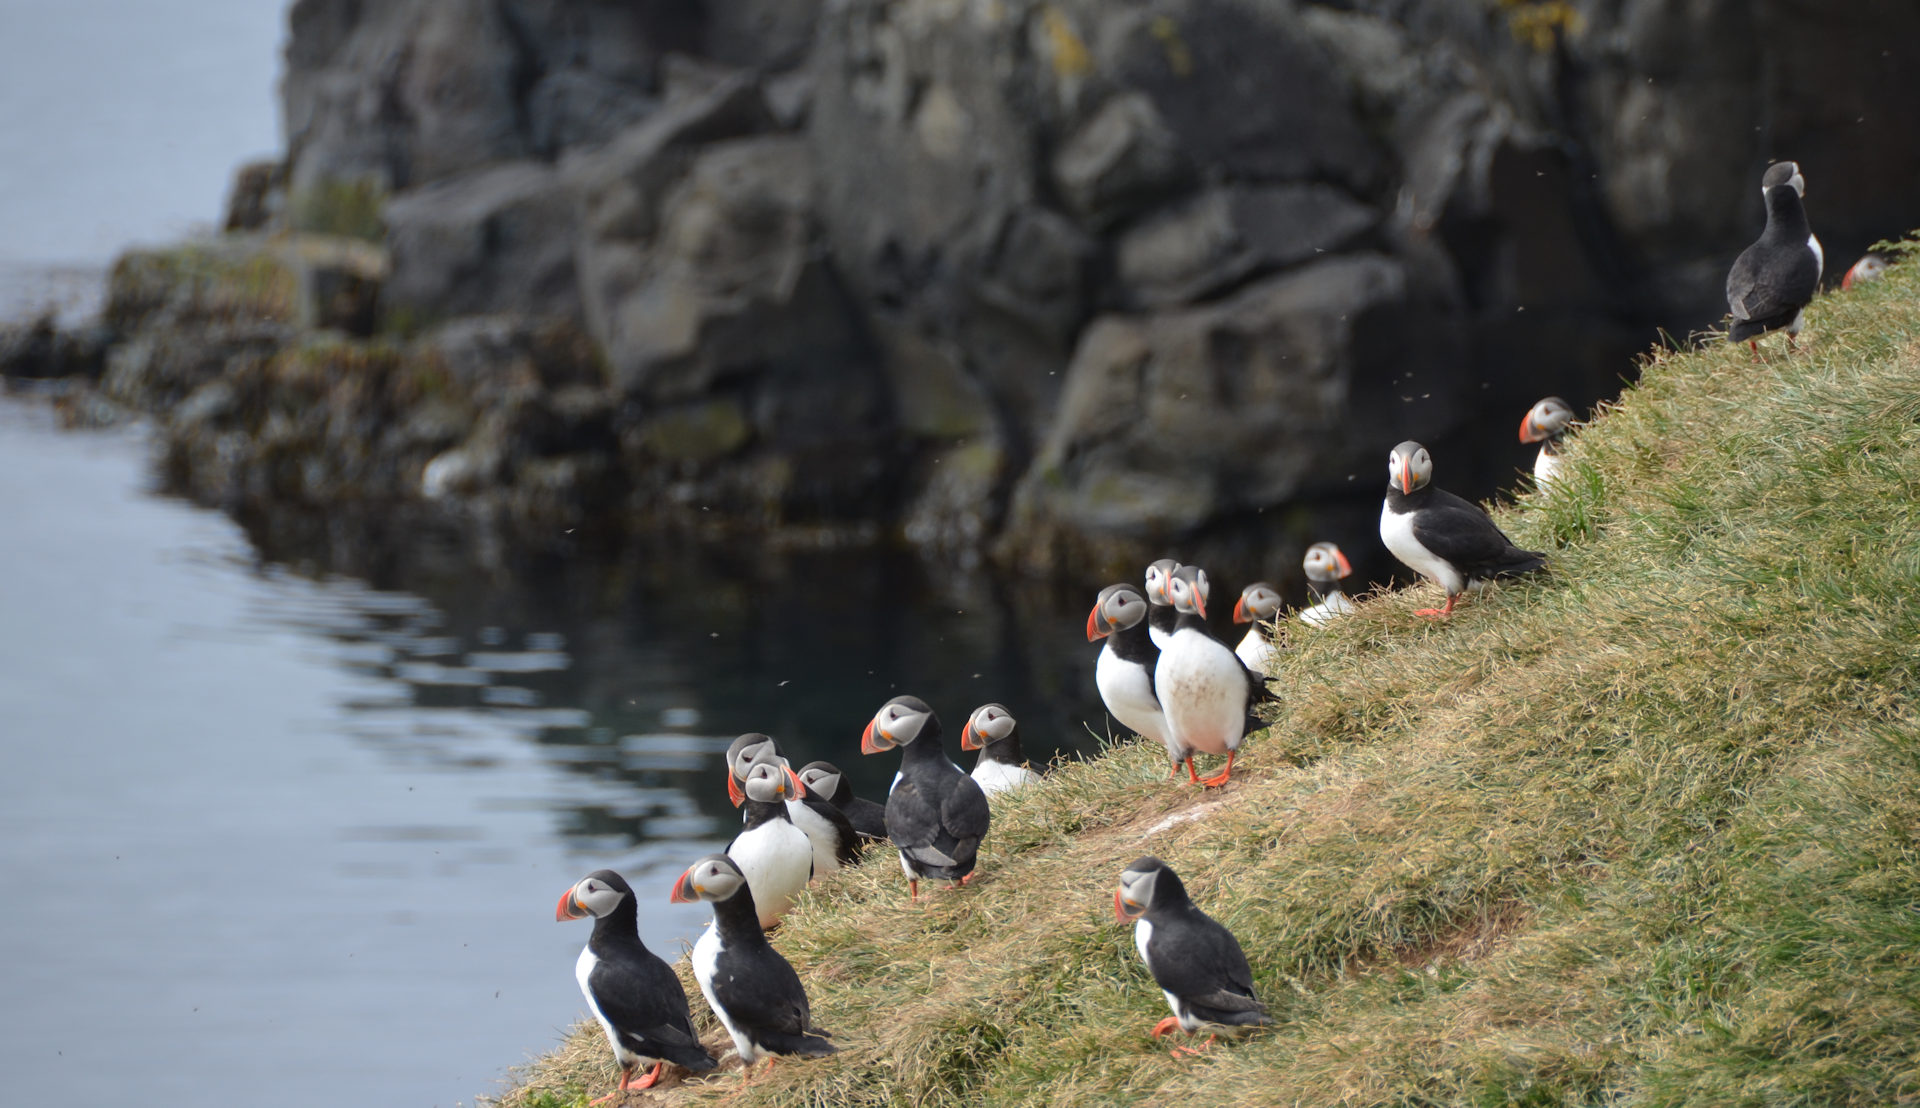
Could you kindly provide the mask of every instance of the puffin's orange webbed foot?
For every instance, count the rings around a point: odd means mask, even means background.
[[[1177,1017],[1169,1016],[1159,1021],[1151,1031],[1151,1037],[1158,1038],[1178,1028],[1179,1022]]]

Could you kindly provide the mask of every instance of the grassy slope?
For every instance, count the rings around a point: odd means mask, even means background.
[[[1210,796],[1164,782],[1161,754],[1133,744],[1071,767],[997,813],[975,888],[911,908],[890,850],[815,890],[777,937],[844,1051],[828,1061],[783,1063],[742,1092],[737,1070],[628,1102],[754,1105],[1115,1104],[1190,1097],[1211,1105],[1891,1104],[1920,1102],[1920,344],[1920,265],[1907,265],[1873,287],[1821,301],[1811,313],[1809,352],[1752,363],[1743,347],[1657,357],[1634,388],[1573,445],[1571,487],[1548,498],[1525,496],[1500,518],[1521,545],[1556,550],[1550,576],[1480,596],[1445,624],[1415,617],[1428,588],[1375,598],[1336,630],[1294,634],[1279,681],[1286,697],[1271,731],[1254,739],[1231,787]],[[1165,1006],[1111,912],[1111,889],[1125,863],[1149,851],[1170,861],[1200,903],[1239,935],[1278,1026],[1196,1060],[1174,1062],[1145,1035]],[[597,1029],[583,1027],[526,1073],[507,1105],[559,1105],[611,1089],[613,1067]],[[723,1039],[695,994],[710,1043]]]

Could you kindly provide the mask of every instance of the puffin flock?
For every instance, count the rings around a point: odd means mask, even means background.
[[[866,846],[884,839],[894,845],[914,903],[922,879],[966,886],[991,823],[991,800],[1040,780],[1021,750],[1016,717],[999,702],[980,706],[965,720],[959,746],[979,753],[971,774],[949,760],[938,715],[920,698],[902,694],[881,705],[860,736],[863,755],[899,750],[901,763],[884,803],[855,796],[838,767],[816,760],[795,771],[769,734],[742,734],[727,750],[727,793],[743,815],[743,827],[724,852],[699,858],[672,884],[670,902],[712,904],[713,921],[693,946],[690,959],[701,993],[730,1036],[748,1076],[761,1057],[820,1057],[836,1051],[831,1033],[814,1024],[803,982],[767,937],[809,882],[859,861]],[[1262,725],[1257,708],[1273,697],[1265,678],[1275,662],[1282,597],[1270,582],[1247,584],[1233,608],[1232,623],[1252,625],[1233,647],[1217,638],[1206,623],[1211,584],[1204,570],[1167,557],[1146,566],[1141,587],[1116,582],[1100,590],[1085,625],[1089,642],[1099,641],[1095,685],[1117,723],[1165,749],[1173,776],[1209,788],[1226,785],[1243,739]],[[561,895],[555,919],[596,921],[576,964],[577,981],[621,1068],[617,1089],[594,1103],[655,1085],[667,1064],[704,1074],[720,1064],[693,1033],[688,999],[677,975],[638,937],[636,893],[617,872],[599,869]],[[1135,947],[1171,1011],[1149,1034],[1210,1032],[1200,1045],[1175,1048],[1173,1057],[1204,1051],[1216,1034],[1269,1024],[1238,940],[1190,899],[1177,873],[1150,855],[1122,869],[1112,898],[1116,922],[1133,922]],[[1433,460],[1422,444],[1408,440],[1392,448],[1378,536],[1395,558],[1444,591],[1444,605],[1417,614],[1445,619],[1464,593],[1495,579],[1532,573],[1546,565],[1546,554],[1517,548],[1481,507],[1432,484]],[[1757,357],[1759,335],[1783,329],[1792,348],[1825,265],[1802,204],[1805,180],[1795,162],[1779,162],[1762,179],[1768,221],[1761,238],[1740,255],[1728,277],[1729,341],[1747,341]],[[1312,603],[1294,614],[1307,627],[1323,627],[1356,610],[1339,583],[1354,570],[1337,544],[1318,541],[1302,559]],[[1560,451],[1576,415],[1564,399],[1547,396],[1522,417],[1518,440],[1541,447],[1531,470],[1542,490],[1564,478]],[[1871,254],[1850,270],[1844,286],[1877,277],[1889,259]],[[1217,773],[1202,779],[1194,765],[1199,755],[1226,759]]]

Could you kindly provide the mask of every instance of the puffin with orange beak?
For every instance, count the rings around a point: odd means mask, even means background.
[[[1557,476],[1561,466],[1560,455],[1563,441],[1573,421],[1575,413],[1567,402],[1556,396],[1542,399],[1528,411],[1520,426],[1519,439],[1522,444],[1541,443],[1533,468],[1536,487],[1543,485]]]
[[[1029,766],[1022,749],[1017,722],[1005,705],[990,703],[976,709],[964,727],[961,737],[961,750],[980,752],[971,776],[988,797],[1039,781],[1041,777]]]
[[[898,696],[886,702],[869,722],[862,735],[863,755],[901,748],[903,757],[886,804],[886,824],[889,837],[899,850],[901,866],[909,880],[910,899],[917,900],[917,885],[922,878],[949,880],[957,888],[972,876],[979,845],[989,830],[990,814],[984,790],[947,757],[941,742],[941,725],[931,707],[915,696]]]
[[[1320,627],[1355,610],[1353,601],[1344,594],[1339,582],[1353,573],[1350,563],[1338,546],[1330,542],[1317,542],[1308,548],[1303,558],[1303,568],[1314,603],[1298,612],[1298,618],[1312,627]]]
[[[749,1071],[760,1058],[783,1054],[818,1058],[835,1052],[827,1031],[813,1025],[806,992],[790,963],[767,941],[748,879],[729,854],[712,854],[695,861],[675,883],[669,899],[675,903],[710,902],[715,918],[693,946],[689,959],[698,983],[709,1004],[733,1039],[744,1069]]]
[[[1277,589],[1268,582],[1256,582],[1244,588],[1233,610],[1232,619],[1233,624],[1252,624],[1235,649],[1235,653],[1251,671],[1266,673],[1276,649],[1273,638],[1274,628],[1271,623],[1282,607],[1283,601]]]
[[[821,798],[839,808],[847,817],[858,838],[865,840],[886,840],[884,805],[855,795],[843,772],[836,766],[826,761],[814,761],[800,768],[799,774],[808,791],[808,799]]]
[[[1190,777],[1195,776],[1191,760],[1195,752],[1227,756],[1227,764],[1221,772],[1199,783],[1215,788],[1228,781],[1238,749],[1246,734],[1262,725],[1252,708],[1258,701],[1270,698],[1263,676],[1249,669],[1235,652],[1213,636],[1205,620],[1209,586],[1205,572],[1194,566],[1182,566],[1170,576],[1167,592],[1180,616],[1173,635],[1156,662],[1154,684],[1174,742],[1187,751]]]
[[[1444,588],[1447,597],[1444,609],[1420,609],[1418,615],[1441,617],[1451,614],[1458,597],[1474,582],[1535,572],[1545,564],[1545,554],[1523,550],[1514,545],[1482,508],[1431,484],[1432,462],[1427,449],[1412,440],[1397,445],[1389,455],[1390,479],[1379,524],[1383,544],[1403,563]]]
[[[814,847],[808,836],[791,819],[786,800],[804,795],[804,786],[783,760],[756,763],[748,771],[744,785],[746,825],[726,849],[753,890],[753,902],[758,906],[760,927],[771,927],[784,915],[812,877],[814,866]]]
[[[836,872],[841,866],[857,863],[859,855],[859,836],[848,814],[824,797],[816,795],[802,783],[785,801],[789,817],[808,837],[813,846],[815,876]],[[739,807],[746,799],[742,786],[752,767],[765,762],[786,770],[791,768],[776,740],[760,732],[740,735],[730,746],[727,756],[729,799]]]
[[[1173,607],[1166,586],[1181,563],[1171,558],[1163,558],[1151,563],[1144,573],[1144,595],[1151,607],[1148,618],[1149,636],[1156,649],[1164,649],[1170,640],[1179,614]]]
[[[1254,992],[1251,969],[1239,943],[1227,929],[1195,905],[1175,872],[1156,857],[1144,856],[1123,870],[1114,898],[1115,919],[1122,923],[1133,921],[1136,948],[1174,1013],[1156,1024],[1151,1033],[1156,1039],[1177,1027],[1190,1034],[1206,1027],[1211,1033],[1199,1048],[1177,1047],[1172,1055],[1198,1054],[1214,1041],[1215,1033],[1272,1023]]]
[[[1150,637],[1147,600],[1132,585],[1113,584],[1102,589],[1087,620],[1088,641],[1105,640],[1096,664],[1096,685],[1111,716],[1123,726],[1166,747],[1174,777],[1185,763],[1193,780],[1198,782],[1191,765],[1192,751],[1174,742],[1153,682],[1160,651]]]
[[[1877,280],[1896,259],[1896,255],[1878,251],[1870,251],[1852,265],[1843,276],[1841,287],[1845,291],[1857,285]]]
[[[1757,359],[1757,337],[1784,328],[1791,350],[1804,323],[1804,310],[1816,294],[1824,269],[1824,250],[1811,230],[1803,202],[1805,180],[1797,164],[1789,160],[1770,165],[1763,175],[1762,193],[1766,209],[1766,221],[1762,236],[1739,255],[1729,273],[1726,288],[1730,316],[1729,341],[1746,341]]]
[[[617,1091],[592,1103],[603,1103],[628,1090],[652,1088],[668,1062],[697,1073],[713,1070],[718,1063],[693,1034],[687,997],[677,975],[641,941],[637,927],[637,910],[633,892],[621,875],[611,870],[598,870],[579,881],[558,900],[556,921],[595,918],[592,935],[576,962],[576,977],[594,1018],[600,1023],[622,1072]],[[637,1082],[633,1077],[635,1069],[652,1066]]]

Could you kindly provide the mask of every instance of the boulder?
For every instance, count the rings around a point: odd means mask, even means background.
[[[1052,180],[1059,193],[1084,221],[1102,229],[1129,217],[1189,185],[1195,169],[1150,97],[1138,91],[1115,94],[1060,144],[1051,161]]]
[[[387,240],[393,258],[384,306],[390,316],[415,323],[459,315],[509,312],[579,321],[583,315],[575,269],[576,211],[571,187],[555,168],[539,162],[513,161],[480,169],[399,194],[386,208]]]
[[[1228,186],[1208,190],[1179,205],[1146,218],[1120,235],[1115,245],[1116,273],[1132,304],[1151,307],[1193,302],[1215,295],[1253,278],[1324,255],[1342,252],[1355,246],[1380,222],[1380,214],[1334,187],[1318,184],[1265,186]]]

